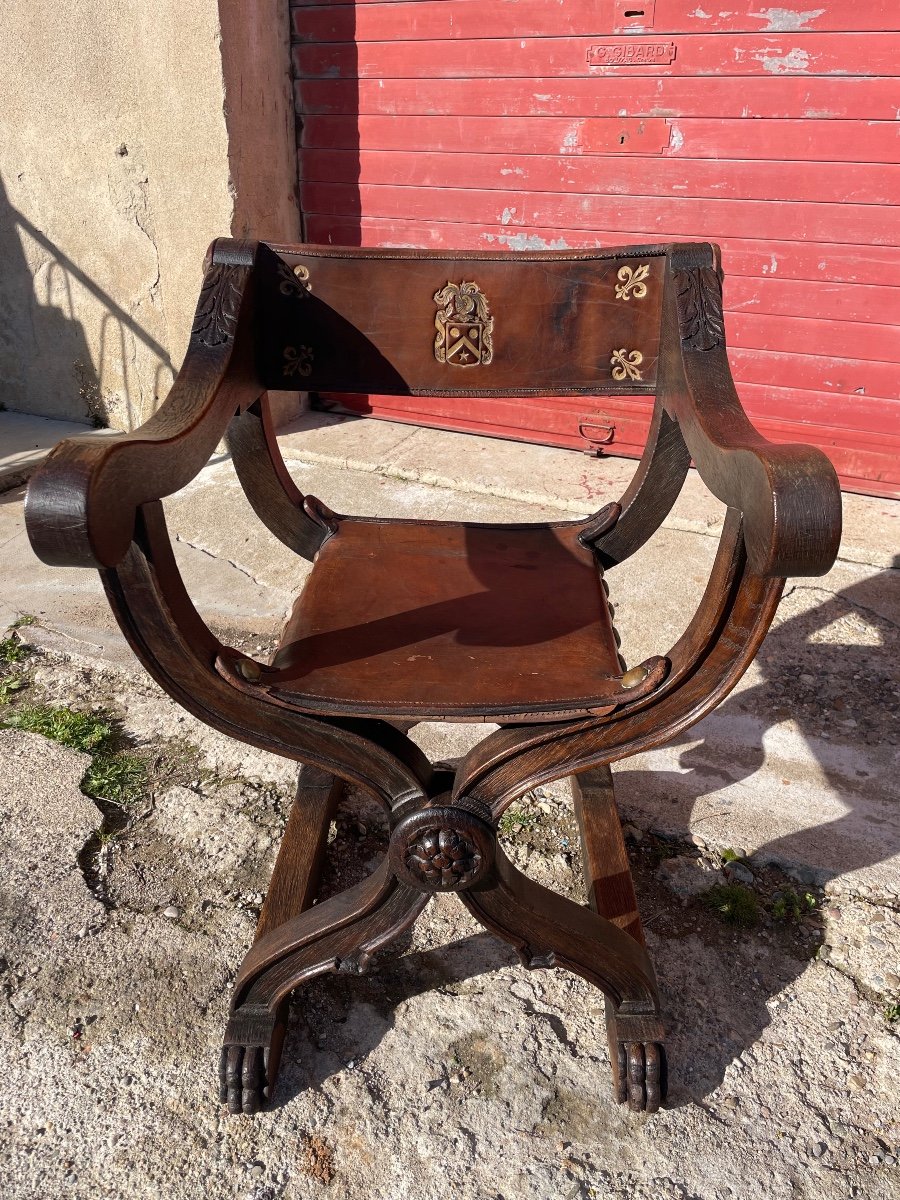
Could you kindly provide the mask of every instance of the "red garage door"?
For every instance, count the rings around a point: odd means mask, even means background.
[[[900,272],[897,249],[900,238],[900,83],[900,4],[895,0],[818,0],[805,11],[749,0],[721,4],[687,0],[359,0],[291,5],[302,203],[308,240],[323,243],[450,248],[559,248],[701,239],[722,244],[731,363],[744,404],[761,430],[774,441],[812,441],[829,453],[848,489],[900,496]],[[582,448],[604,441],[612,453],[639,453],[650,411],[647,399],[472,401],[353,397],[352,408],[396,419]]]

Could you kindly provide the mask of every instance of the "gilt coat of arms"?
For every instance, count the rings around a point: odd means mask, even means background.
[[[439,307],[435,317],[436,335],[434,345],[434,355],[438,362],[456,366],[467,367],[490,364],[493,356],[492,332],[494,323],[485,296],[474,282],[448,283],[435,293],[433,299]]]

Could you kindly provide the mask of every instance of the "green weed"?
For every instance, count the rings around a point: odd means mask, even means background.
[[[135,755],[123,753],[97,754],[81,781],[82,792],[96,800],[106,800],[116,804],[125,804],[138,798],[146,788],[147,772],[144,760]]]
[[[728,884],[714,886],[702,896],[703,902],[717,914],[725,923],[749,928],[755,926],[759,919],[759,905],[756,895],[748,888],[738,884]]]
[[[147,767],[142,757],[117,750],[117,743],[121,736],[116,724],[105,714],[79,712],[70,708],[39,705],[21,708],[11,713],[0,725],[42,735],[65,746],[92,755],[92,761],[81,781],[82,792],[94,799],[123,804],[135,799],[147,788]]]
[[[21,662],[30,656],[33,652],[32,648],[21,641],[16,632],[11,632],[9,636],[0,641],[0,662],[8,664]]]
[[[800,921],[802,917],[814,909],[817,903],[816,898],[811,892],[805,892],[801,897],[791,887],[774,894],[772,906],[772,915],[775,920],[784,922],[791,921],[795,923]]]
[[[885,1020],[889,1025],[900,1021],[900,1003],[894,1002],[886,1005],[883,1010],[883,1015]]]
[[[12,695],[22,689],[24,685],[23,677],[18,675],[9,675],[5,676],[0,676],[0,704],[5,704],[9,703]]]
[[[535,808],[518,805],[514,805],[500,818],[498,825],[498,831],[509,835],[518,832],[527,832],[537,827],[541,820],[541,812]]]
[[[23,707],[9,715],[3,723],[8,727],[39,734],[68,747],[84,752],[94,754],[111,742],[114,732],[113,726],[108,719],[94,714],[84,713],[65,707],[57,708],[47,705]]]

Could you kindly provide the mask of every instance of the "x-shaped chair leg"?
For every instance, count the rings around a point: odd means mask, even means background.
[[[494,872],[484,883],[459,894],[463,903],[486,928],[515,947],[523,964],[529,968],[558,966],[573,971],[603,990],[606,996],[608,1032],[616,1098],[637,1111],[656,1111],[665,1093],[665,1061],[658,995],[653,969],[645,947],[603,916],[539,885],[517,870],[498,847]]]
[[[269,939],[260,940],[245,960],[236,990],[236,999],[226,1031],[220,1067],[220,1097],[232,1112],[254,1113],[273,1097],[285,1027],[283,1007],[292,989],[327,972],[364,973],[372,956],[411,926],[427,903],[429,896],[398,883],[384,867],[360,885],[326,901],[280,927]]]
[[[327,971],[364,972],[372,956],[410,926],[436,891],[454,891],[483,926],[515,947],[526,967],[565,966],[602,989],[607,996],[611,1054],[617,1097],[637,1110],[656,1111],[665,1090],[665,1066],[658,998],[653,970],[643,942],[608,918],[538,885],[516,869],[497,844],[495,825],[486,809],[471,799],[452,804],[447,793],[425,802],[406,804],[396,813],[388,856],[370,878],[341,894],[275,924],[264,908],[259,937],[240,968],[221,1061],[221,1097],[231,1112],[254,1113],[273,1096],[285,1026],[285,1004],[292,989]],[[319,841],[304,840],[307,876],[319,862],[332,809],[318,796]],[[283,855],[299,867],[296,832],[289,827],[272,882],[276,894],[284,885]],[[308,878],[299,890],[309,896]]]

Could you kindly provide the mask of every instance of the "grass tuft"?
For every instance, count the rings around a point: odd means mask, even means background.
[[[92,761],[81,781],[82,792],[96,800],[104,800],[117,804],[124,804],[137,798],[147,789],[147,766],[141,757],[118,750],[116,744],[121,736],[116,724],[106,714],[84,713],[65,707],[57,708],[47,705],[22,707],[10,714],[0,725],[42,735],[65,746],[92,755]]]
[[[793,888],[787,888],[774,894],[772,906],[772,916],[776,921],[797,923],[807,914],[815,909],[817,902],[816,898],[811,892],[806,892],[800,897]]]
[[[114,729],[109,720],[94,714],[83,713],[66,707],[56,708],[46,705],[23,707],[9,715],[3,722],[5,726],[39,734],[68,747],[92,754],[107,746],[113,737]]]
[[[24,680],[22,676],[15,675],[0,676],[0,705],[4,705],[9,703],[14,693],[20,691],[24,685]]]
[[[109,801],[121,805],[137,799],[146,789],[147,772],[144,760],[135,755],[125,753],[101,754],[95,756],[81,781],[82,791],[92,799]]]
[[[756,895],[748,888],[738,884],[729,884],[714,886],[702,896],[703,902],[717,914],[724,923],[750,928],[756,925],[759,919],[759,905]]]
[[[11,632],[8,636],[0,641],[0,662],[8,664],[21,662],[30,656],[33,652],[31,647],[23,643],[15,632]]]
[[[528,832],[540,826],[542,814],[537,808],[526,805],[514,805],[503,814],[498,824],[499,831],[505,834],[512,834],[518,832]]]

